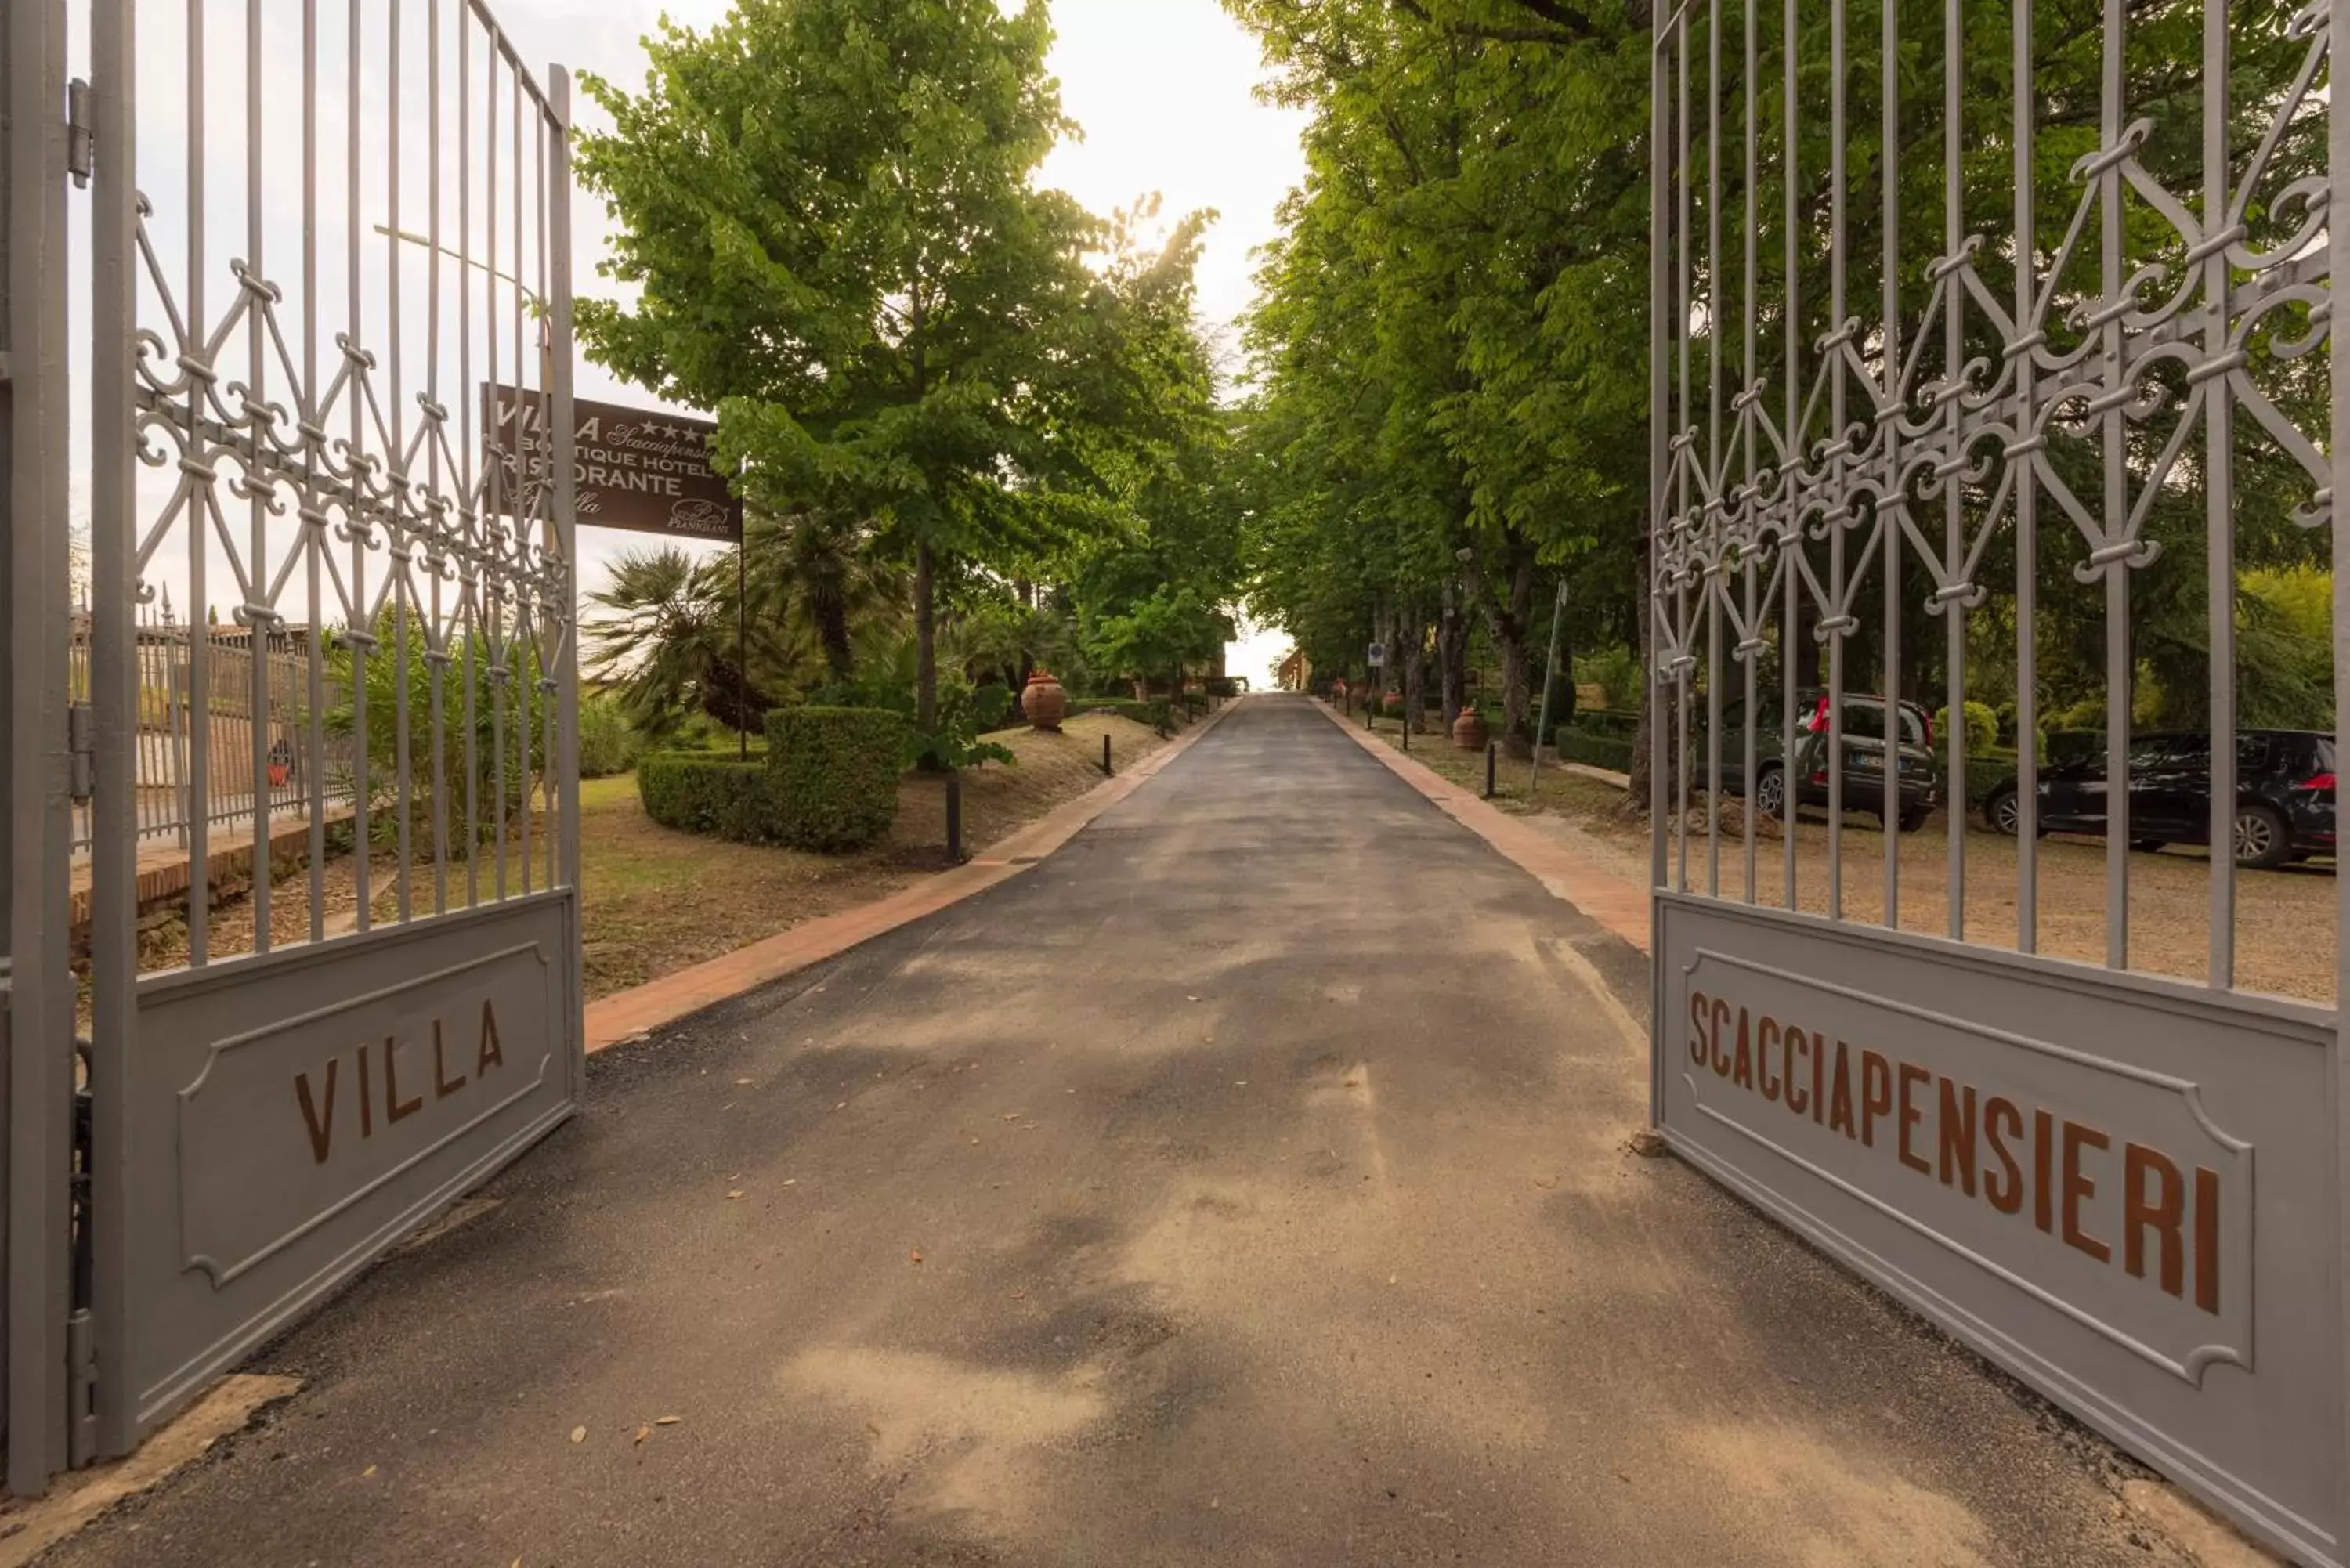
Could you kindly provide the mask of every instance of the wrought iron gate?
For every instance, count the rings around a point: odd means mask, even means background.
[[[487,9],[471,0],[190,0],[181,6],[29,0],[9,5],[12,171],[35,167],[36,192],[11,184],[11,244],[64,211],[68,169],[88,189],[89,254],[13,282],[53,342],[87,303],[88,382],[69,389],[60,358],[39,365],[44,450],[16,449],[12,560],[55,559],[57,570],[12,580],[11,762],[17,792],[16,991],[33,981],[38,1037],[11,1040],[11,1482],[22,1492],[63,1463],[126,1450],[235,1359],[571,1114],[583,1072],[578,940],[567,77],[539,85]],[[65,407],[88,393],[88,618],[64,581]],[[536,461],[475,424],[492,385],[549,406],[555,439]],[[74,980],[65,971],[68,927],[88,961],[86,1135],[72,1155]],[[68,19],[87,17],[90,82],[59,92]],[[176,758],[166,804],[141,757]],[[75,1158],[88,1177],[69,1230],[65,1206]],[[20,31],[42,44],[39,68],[14,53]],[[186,607],[184,625],[151,607],[166,594]]]
[[[2350,459],[2334,385],[2350,337],[2329,332],[2333,265],[2350,228],[2328,225],[2330,174],[2350,164],[2350,121],[2328,121],[2331,57],[2350,12],[2186,0],[1886,0],[1882,6],[1690,0],[1659,17],[1654,60],[1652,800],[1656,896],[1654,1116],[1674,1147],[2302,1562],[2350,1561],[2350,1321],[2344,1297],[2350,1136],[2337,950],[2318,959],[2334,1007],[2240,989],[2239,910],[2279,893],[2234,859],[2332,847],[2333,745],[2241,730],[2240,548],[2332,566],[2334,682],[2307,727],[2337,730],[2345,690],[2344,545],[2333,514]],[[2199,973],[2157,976],[2130,920],[2147,842],[2204,842]],[[2204,643],[2204,680],[2165,694],[2203,720],[2134,742],[2149,644],[2133,604],[2184,604]],[[2046,756],[2038,655],[2054,638],[2098,647],[2106,691],[2086,757]],[[2246,794],[2238,771],[2308,744],[2293,821]],[[1966,700],[1990,687],[1984,717],[2016,732],[2013,763],[1970,768]],[[2104,849],[2041,847],[2047,821],[2101,830]],[[1939,809],[1939,845],[1901,846]]]

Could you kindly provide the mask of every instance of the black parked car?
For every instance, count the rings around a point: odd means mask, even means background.
[[[2335,853],[2335,753],[2333,735],[2307,731],[2258,730],[2240,732],[2237,741],[2237,805],[2233,828],[2235,859],[2239,865],[2270,868],[2295,859]],[[2155,851],[2168,844],[2204,845],[2210,843],[2211,740],[2209,732],[2190,732],[2137,736],[2128,751],[2128,826],[2133,847]],[[2107,822],[2106,758],[2101,749],[2091,756],[2043,765],[2038,777],[2038,830],[2104,836]],[[1985,815],[1991,826],[2012,836],[2021,830],[2017,781],[2011,776],[1986,796]]]
[[[1886,706],[1881,697],[1846,693],[1842,700],[1843,803],[1847,810],[1883,815]],[[1921,829],[1938,803],[1938,779],[1930,718],[1920,705],[1905,701],[1898,704],[1900,737],[1894,753],[1898,782],[1898,827],[1906,833]],[[1825,806],[1829,799],[1826,757],[1829,742],[1825,691],[1819,688],[1798,688],[1796,748],[1793,774],[1800,805]],[[1780,709],[1775,695],[1764,702],[1757,720],[1755,806],[1764,817],[1782,815],[1791,771],[1784,763]],[[1745,714],[1742,701],[1732,700],[1724,705],[1721,752],[1722,782],[1726,794],[1742,794],[1745,784]],[[1694,783],[1706,777],[1708,759],[1701,707],[1692,713],[1690,777]]]

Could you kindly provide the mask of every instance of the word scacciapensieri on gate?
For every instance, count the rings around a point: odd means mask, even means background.
[[[2338,1012],[2239,989],[2238,908],[2261,888],[2237,861],[2272,863],[2271,816],[2241,805],[2243,572],[2282,562],[2338,566],[2331,176],[2345,157],[2328,111],[2337,19],[2329,6],[2095,0],[1690,0],[1658,11],[1652,129],[1651,789],[1657,895],[1655,1118],[1675,1147],[2300,1561],[2344,1563],[2350,1523],[2350,1371],[2345,1371],[2345,1091]],[[2166,979],[2133,967],[2134,842],[2206,843],[2200,972]],[[2169,710],[2197,712],[2193,819],[2152,825],[2141,725],[2154,614],[2162,609]],[[2101,908],[2045,897],[2039,813],[2058,764],[2094,802],[2104,836]],[[2048,756],[2045,661],[2053,651],[2102,673],[2101,714],[2069,718],[2074,754]],[[2012,779],[1992,790],[1992,833],[1970,827],[1970,701],[2015,734]],[[2338,730],[2338,698],[2307,728]]]

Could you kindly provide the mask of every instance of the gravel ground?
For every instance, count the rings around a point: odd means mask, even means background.
[[[2339,890],[2331,861],[2237,873],[2234,925],[2237,987],[2330,1005],[2334,1001]],[[2127,961],[2133,970],[2202,982],[2210,977],[2210,861],[2200,849],[2173,848],[2128,855]],[[1648,845],[1646,819],[1627,814],[1621,791],[1586,776],[1544,768],[1533,796],[1526,793],[1528,763],[1504,760],[1497,770],[1497,805],[1565,835],[1595,859],[1629,879],[1647,880]],[[2037,846],[2037,950],[2096,964],[2106,961],[2107,850],[2102,840],[2050,837]],[[2018,843],[1972,824],[1964,836],[1964,937],[1970,941],[2011,949],[2017,944]],[[1945,816],[1938,813],[1922,831],[1900,836],[1897,856],[1898,926],[1906,931],[1949,936],[1950,854]],[[1691,812],[1685,840],[1675,843],[1673,883],[1743,900],[1748,895],[1743,800],[1730,799],[1711,845],[1701,807]],[[1874,818],[1852,816],[1840,836],[1844,917],[1860,922],[1882,923],[1886,901],[1884,838]],[[1796,908],[1824,914],[1827,907],[1828,826],[1824,812],[1807,811],[1796,830]],[[1431,735],[1413,737],[1411,756],[1455,782],[1482,786],[1483,755],[1458,752]],[[1756,831],[1757,903],[1784,906],[1783,842],[1775,824],[1764,821]],[[1396,725],[1383,722],[1381,735],[1395,744]]]

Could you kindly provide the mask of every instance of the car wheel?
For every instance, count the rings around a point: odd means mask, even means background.
[[[2262,805],[2254,804],[2239,806],[2234,824],[2234,857],[2238,865],[2261,868],[2274,868],[2291,855],[2291,844],[2285,823],[2274,810]]]
[[[2018,793],[2011,788],[2001,788],[1993,793],[1984,805],[1984,815],[1987,824],[1996,831],[2012,837],[2020,836],[2022,816]]]
[[[1922,830],[1930,816],[1930,809],[1919,807],[1907,807],[1899,813],[1899,827],[1903,833],[1913,833]]]
[[[1757,780],[1754,801],[1759,815],[1767,818],[1780,818],[1783,814],[1785,796],[1783,770],[1776,765],[1762,770]]]
[[[2165,841],[2158,839],[2141,837],[2131,840],[2131,847],[2135,850],[2146,853],[2158,853],[2165,846]]]

